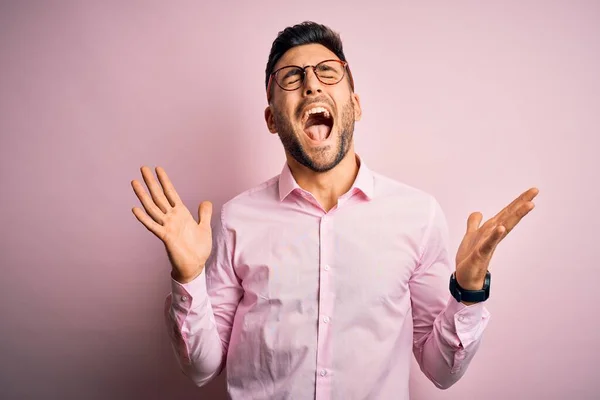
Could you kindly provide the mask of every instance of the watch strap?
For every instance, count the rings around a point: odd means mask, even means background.
[[[491,277],[491,273],[487,271],[485,279],[483,288],[479,290],[467,290],[462,288],[458,283],[455,276],[455,273],[452,274],[450,280],[450,291],[453,297],[459,302],[480,302],[485,301],[489,298],[490,292]]]

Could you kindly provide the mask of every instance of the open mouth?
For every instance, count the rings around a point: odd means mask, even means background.
[[[305,120],[304,129],[305,134],[311,139],[318,142],[325,141],[330,135],[333,125],[333,119],[329,111],[323,107],[314,107],[305,111],[304,120]]]

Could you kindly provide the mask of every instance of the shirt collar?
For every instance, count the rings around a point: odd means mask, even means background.
[[[370,169],[366,165],[364,161],[356,154],[355,154],[359,167],[357,176],[352,186],[349,191],[351,193],[357,190],[363,193],[369,201],[372,199],[374,194],[374,188],[373,175]],[[285,162],[282,171],[280,175],[278,184],[280,201],[282,201],[291,193],[296,190],[302,190],[296,181],[292,174],[288,164]]]

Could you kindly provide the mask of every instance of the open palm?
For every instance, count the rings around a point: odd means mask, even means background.
[[[480,226],[482,219],[482,213],[475,212],[470,215],[467,222],[467,231],[459,246],[456,257],[456,278],[460,286],[468,290],[479,290],[483,287],[487,270],[492,256],[498,244],[510,233],[523,217],[529,213],[535,206],[532,201],[540,191],[536,188],[530,188],[519,196],[492,218]]]
[[[212,246],[212,232],[210,224],[212,211],[212,203],[205,201],[200,204],[198,212],[199,222],[195,221],[193,217],[181,200],[166,173],[160,166],[155,169],[160,184],[155,180],[150,168],[143,166],[141,170],[142,176],[149,190],[149,196],[141,183],[135,180],[131,182],[134,191],[146,211],[134,206],[132,210],[138,220],[164,243],[173,269],[173,277],[183,283],[191,281],[200,274],[211,252]]]

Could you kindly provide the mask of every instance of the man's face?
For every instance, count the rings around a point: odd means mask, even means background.
[[[325,172],[335,167],[346,155],[352,144],[354,122],[360,119],[361,113],[359,98],[350,88],[347,70],[343,79],[335,85],[327,85],[320,82],[315,75],[312,68],[307,68],[303,84],[295,91],[284,91],[273,80],[271,101],[264,113],[270,131],[278,134],[286,152],[299,163],[316,172]],[[290,65],[304,66],[315,65],[324,60],[331,59],[338,59],[333,52],[318,43],[294,47],[286,52],[276,65],[274,70]]]

